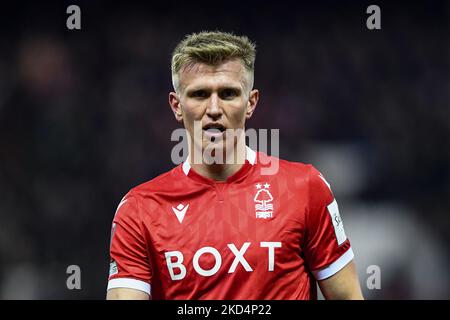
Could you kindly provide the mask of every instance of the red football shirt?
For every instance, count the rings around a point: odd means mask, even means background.
[[[246,161],[240,170],[223,182],[211,180],[196,173],[187,162],[129,191],[119,204],[113,222],[110,251],[111,261],[108,288],[131,288],[150,293],[153,299],[317,299],[316,280],[328,278],[340,270],[353,259],[353,253],[344,231],[337,204],[327,182],[313,166],[278,159],[247,148]],[[267,159],[278,161],[278,171],[272,175],[262,175],[262,169],[269,166]]]

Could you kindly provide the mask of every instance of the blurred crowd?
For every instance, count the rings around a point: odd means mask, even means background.
[[[171,90],[170,55],[176,44],[188,33],[205,29],[218,29],[248,35],[257,45],[255,85],[261,92],[260,103],[248,128],[280,128],[280,157],[291,160],[312,163],[329,179],[338,200],[346,229],[355,250],[360,278],[366,297],[383,299],[450,298],[449,278],[444,269],[449,264],[450,190],[449,176],[450,124],[449,118],[450,80],[448,5],[441,2],[416,5],[407,10],[391,4],[382,9],[382,30],[367,30],[365,7],[352,2],[349,10],[327,0],[323,5],[259,4],[255,10],[249,5],[224,7],[184,5],[148,5],[142,2],[109,4],[100,2],[81,2],[82,30],[67,31],[65,7],[60,3],[32,3],[11,7],[0,24],[0,298],[43,299],[103,299],[105,294],[109,260],[108,251],[111,222],[118,202],[129,189],[172,168],[170,133],[178,127],[167,101]],[[66,289],[66,267],[73,264],[81,266],[82,290]],[[369,291],[366,287],[368,265],[380,265],[383,288]]]

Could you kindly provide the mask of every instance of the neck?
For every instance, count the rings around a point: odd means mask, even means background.
[[[245,162],[246,156],[246,149],[245,144],[240,147],[234,146],[234,151],[233,155],[235,155],[233,161],[227,161],[223,164],[212,163],[214,164],[207,164],[203,161],[200,163],[195,163],[192,159],[192,157],[189,157],[189,161],[191,168],[204,177],[218,181],[225,181],[231,176],[241,169]],[[241,158],[241,161],[236,160]]]

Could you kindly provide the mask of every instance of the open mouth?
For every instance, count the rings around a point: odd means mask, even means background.
[[[223,132],[225,131],[225,127],[219,123],[209,123],[203,126],[203,130],[208,131],[214,131],[212,130]]]
[[[211,133],[215,132],[219,133],[218,132],[222,133],[227,129],[222,124],[216,123],[209,123],[209,124],[204,125],[202,129],[207,132],[211,132]]]
[[[209,123],[202,127],[205,136],[209,138],[213,142],[214,142],[216,138],[223,137],[224,134],[226,129],[222,124],[218,123]]]

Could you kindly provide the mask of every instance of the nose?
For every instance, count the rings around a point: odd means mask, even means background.
[[[219,96],[215,93],[213,93],[210,97],[210,102],[209,100],[208,106],[206,112],[208,116],[214,120],[219,119],[222,114],[222,109],[220,105],[220,100]]]

